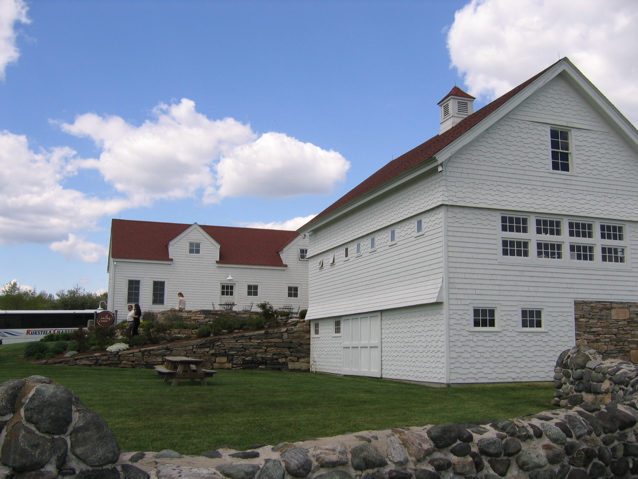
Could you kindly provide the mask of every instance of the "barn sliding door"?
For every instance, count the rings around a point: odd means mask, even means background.
[[[342,331],[343,351],[343,373],[349,375],[356,375],[376,377],[381,377],[381,344],[380,339],[381,333],[380,314],[375,314],[345,318],[343,320]]]

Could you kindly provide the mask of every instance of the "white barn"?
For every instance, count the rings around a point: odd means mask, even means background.
[[[277,309],[289,304],[295,311],[308,307],[308,263],[306,259],[308,240],[294,231],[228,227],[124,220],[114,219],[112,223],[108,267],[109,276],[108,309],[118,313],[119,321],[126,317],[128,304],[139,303],[143,311],[159,311],[177,307],[177,293],[182,291],[186,300],[186,309],[220,309],[221,303],[236,303],[235,311],[252,305],[252,310],[258,311],[257,304],[268,301]]]
[[[312,368],[317,371],[445,384],[550,380],[558,353],[575,345],[574,300],[638,301],[638,204],[638,133],[632,124],[565,58],[473,114],[473,98],[456,87],[441,102],[441,133],[386,165],[298,230],[309,235],[309,271]]]

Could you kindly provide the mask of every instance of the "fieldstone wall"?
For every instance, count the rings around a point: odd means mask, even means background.
[[[589,301],[575,301],[575,316],[576,344],[589,346],[608,357],[638,362],[638,303],[593,302]]]
[[[302,320],[292,320],[284,326],[269,329],[237,333],[200,339],[173,342],[155,346],[150,346],[117,352],[106,352],[78,355],[66,358],[55,358],[40,360],[40,364],[60,364],[84,366],[99,366],[133,368],[152,368],[163,363],[163,356],[185,356],[204,359],[206,368],[225,370],[232,369],[259,369],[309,371],[310,367],[310,346],[309,323]]]
[[[41,479],[55,479],[61,477],[71,477],[81,479],[117,478],[134,479],[151,477],[148,473],[130,464],[118,464],[121,451],[113,434],[99,415],[83,406],[81,400],[68,389],[46,378],[36,376],[25,379],[8,381],[0,384],[0,478]]]

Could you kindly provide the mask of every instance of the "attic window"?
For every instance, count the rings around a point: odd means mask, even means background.
[[[467,101],[458,101],[457,106],[459,115],[460,114],[468,114],[469,110],[469,106]]]
[[[443,110],[442,108],[443,116],[444,118],[450,115],[450,106],[449,102],[443,105]]]
[[[189,242],[189,254],[200,254],[200,243],[198,242]]]

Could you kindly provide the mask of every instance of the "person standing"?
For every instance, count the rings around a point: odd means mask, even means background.
[[[129,334],[129,336],[132,336],[132,333],[134,325],[134,314],[133,305],[129,304],[128,307],[128,312],[126,322],[127,320],[127,330]]]
[[[136,303],[134,306],[133,311],[133,326],[131,334],[131,336],[135,336],[138,335],[138,329],[140,325],[141,317],[142,315],[140,305]]]
[[[177,310],[180,311],[184,311],[186,307],[186,301],[184,296],[182,292],[178,292],[178,305]]]

